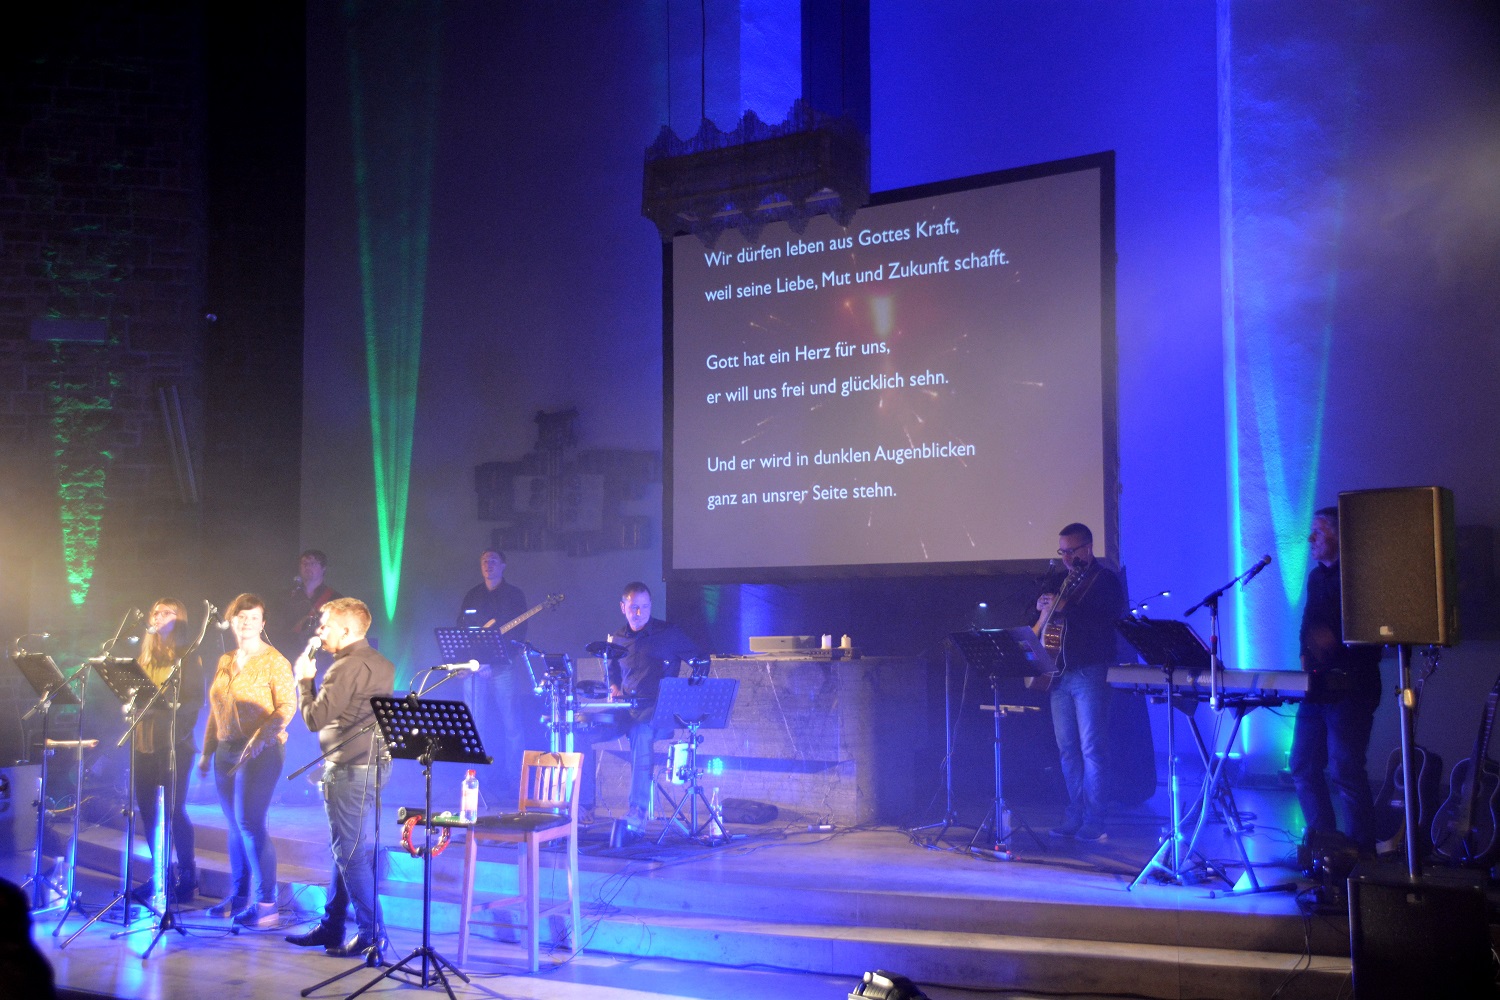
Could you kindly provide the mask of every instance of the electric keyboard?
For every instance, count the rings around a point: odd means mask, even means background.
[[[1309,673],[1301,671],[1258,671],[1224,670],[1222,674],[1221,693],[1230,696],[1248,696],[1292,701],[1313,700],[1348,688],[1348,676],[1341,673]],[[1166,683],[1164,670],[1159,667],[1136,664],[1125,664],[1109,667],[1108,680],[1112,686],[1147,692],[1162,692]],[[1209,671],[1178,668],[1173,671],[1172,682],[1174,693],[1191,697],[1208,698],[1210,685]]]

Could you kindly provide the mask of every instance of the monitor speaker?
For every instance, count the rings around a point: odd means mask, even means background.
[[[1441,995],[1451,997],[1495,997],[1485,893],[1480,884],[1436,884],[1431,881],[1411,882],[1402,874],[1365,875],[1357,872],[1348,882],[1354,1000],[1409,1000],[1413,997]]]
[[[1453,495],[1442,487],[1415,487],[1344,492],[1339,495],[1339,544],[1344,642],[1381,645],[1454,645],[1458,640],[1458,616]]]

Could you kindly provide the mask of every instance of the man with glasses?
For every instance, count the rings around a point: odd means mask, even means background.
[[[1051,611],[1050,623],[1062,626],[1062,640],[1057,662],[1061,672],[1050,688],[1050,703],[1054,732],[1069,800],[1063,822],[1050,831],[1054,837],[1100,843],[1108,838],[1105,828],[1105,769],[1111,689],[1106,676],[1116,657],[1115,624],[1126,611],[1125,593],[1117,575],[1094,559],[1091,529],[1080,523],[1071,523],[1060,530],[1058,551],[1068,575],[1039,596],[1035,606],[1044,617]]]

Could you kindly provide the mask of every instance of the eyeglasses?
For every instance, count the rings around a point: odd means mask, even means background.
[[[1087,542],[1077,546],[1066,548],[1058,548],[1057,555],[1067,557],[1073,554],[1091,546],[1091,542]]]

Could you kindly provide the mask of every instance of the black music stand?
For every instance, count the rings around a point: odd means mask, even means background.
[[[433,630],[444,663],[460,663],[473,659],[484,665],[490,665],[510,661],[510,655],[504,645],[509,642],[499,630],[468,627],[438,627]]]
[[[49,890],[63,898],[57,905],[62,906],[64,920],[73,903],[71,891],[72,873],[68,875],[69,887],[59,886],[50,875],[42,875],[41,865],[46,829],[46,796],[48,773],[50,712],[53,705],[79,707],[80,730],[79,735],[81,756],[82,700],[71,690],[71,682],[87,668],[81,668],[66,678],[49,655],[19,652],[11,659],[39,697],[38,701],[22,720],[37,712],[42,716],[40,786],[35,805],[37,812],[35,848],[32,869],[22,888],[30,884],[32,891],[31,909],[33,913],[50,911],[46,897]]]
[[[492,758],[485,752],[467,705],[461,701],[425,700],[410,695],[404,698],[374,695],[370,702],[380,734],[392,758],[417,760],[423,767],[425,790],[425,816],[434,816],[432,805],[432,762],[437,761],[473,764],[491,764]],[[434,950],[431,943],[432,863],[432,823],[423,823],[425,833],[422,940],[420,946],[348,997],[352,1000],[398,972],[417,973],[408,965],[420,957],[420,986],[425,989],[434,982],[440,983],[451,1000],[456,998],[444,972],[444,966],[467,984],[471,981],[458,967]]]
[[[139,717],[137,699],[142,692],[152,695],[159,690],[144,672],[137,661],[131,658],[100,656],[89,661],[122,706],[129,724],[125,736],[130,742],[126,768],[126,797],[125,806],[126,832],[119,890],[115,897],[66,940],[65,945],[78,937],[88,926],[118,905],[122,906],[122,930],[111,935],[111,940],[127,934],[133,921],[130,891],[130,865],[133,855],[135,820],[134,789],[135,728]],[[159,918],[163,915],[147,902],[140,905]]]
[[[687,785],[657,839],[658,846],[675,826],[687,838],[709,846],[718,846],[729,839],[721,818],[703,792],[698,780],[703,772],[697,767],[697,748],[704,738],[698,733],[699,728],[721,729],[727,726],[737,692],[738,678],[695,677],[691,678],[663,678],[651,724],[656,731],[687,728],[689,746],[686,764],[681,769]],[[700,823],[697,806],[701,800],[708,817]],[[672,802],[671,796],[658,785],[658,789]]]
[[[992,704],[983,707],[993,714],[994,797],[991,808],[971,839],[967,849],[971,853],[980,853],[998,860],[1015,860],[1010,844],[1014,831],[1013,823],[1018,823],[1045,854],[1045,846],[1032,828],[1008,808],[1003,793],[1002,744],[1001,719],[1010,714],[1019,714],[1036,706],[1001,705],[1000,686],[1002,679],[1034,676],[1047,668],[1047,657],[1039,639],[1029,626],[1004,629],[987,629],[953,633],[948,638],[970,668],[987,676],[992,687]],[[980,844],[987,829],[992,834],[985,847]]]

